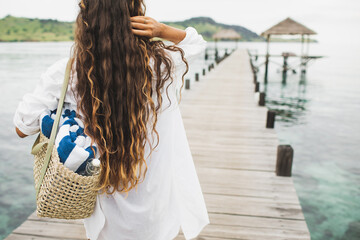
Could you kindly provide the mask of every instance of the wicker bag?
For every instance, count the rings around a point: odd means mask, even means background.
[[[37,207],[36,212],[38,217],[46,217],[62,219],[81,219],[89,217],[93,213],[95,206],[97,193],[94,187],[98,186],[98,175],[90,176],[82,176],[72,171],[63,165],[60,161],[58,153],[54,145],[54,143],[57,132],[69,80],[71,65],[72,62],[70,58],[67,65],[64,81],[55,119],[51,133],[50,139],[44,136],[41,131],[32,148],[32,153],[35,159],[34,164],[34,178],[36,193],[36,199]]]

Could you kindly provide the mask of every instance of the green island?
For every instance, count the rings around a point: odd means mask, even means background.
[[[16,17],[8,15],[0,20],[0,42],[31,42],[54,41],[73,41],[74,28],[75,22],[66,22],[50,19],[44,19]],[[196,28],[199,33],[203,35],[204,39],[208,41],[213,41],[212,36],[217,32],[224,29],[233,29],[243,37],[240,41],[255,41],[262,42],[266,40],[254,32],[244,27],[237,25],[229,25],[215,22],[213,19],[206,17],[197,17],[186,20],[174,22],[162,22],[164,23],[177,28],[184,29],[189,26]],[[301,39],[291,39],[271,38],[271,41],[284,41],[288,42],[291,41],[297,42]]]
[[[0,20],[0,42],[28,42],[51,41],[73,41],[74,22],[63,22],[55,20],[49,19],[37,19],[14,17],[9,15],[4,18]]]

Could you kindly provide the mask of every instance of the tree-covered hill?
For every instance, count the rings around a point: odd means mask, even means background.
[[[48,19],[35,19],[7,16],[0,20],[0,41],[72,41],[73,39],[74,22],[64,22]],[[206,17],[198,17],[196,18],[192,18],[184,21],[172,22],[163,22],[165,23],[183,29],[189,26],[196,28],[199,33],[203,35],[206,40],[211,41],[213,34],[223,29],[227,29],[232,28],[242,36],[242,41],[263,41],[263,38],[258,36],[257,34],[241,26],[235,25],[228,25],[215,22],[213,19]]]
[[[55,20],[48,19],[48,20],[43,19],[39,19],[21,18],[11,16],[7,16],[0,20],[0,41],[73,41],[73,30],[74,22],[62,22]]]
[[[198,32],[202,34],[206,40],[212,40],[212,36],[217,32],[223,29],[233,29],[238,33],[240,34],[242,38],[241,41],[264,41],[264,38],[261,37],[257,34],[244,27],[237,25],[229,25],[215,22],[213,19],[206,17],[195,17],[197,18],[192,18],[184,21],[174,22],[163,22],[166,24],[183,29],[189,26],[196,28]]]

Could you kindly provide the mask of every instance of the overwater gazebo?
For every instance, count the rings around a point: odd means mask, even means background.
[[[238,40],[242,38],[240,34],[238,33],[233,29],[223,29],[213,35],[213,39],[216,41],[221,40]]]
[[[238,46],[238,41],[242,38],[240,34],[238,33],[233,29],[223,29],[217,32],[213,35],[213,38],[215,42],[215,59],[219,59],[218,58],[217,41],[222,40],[231,40],[236,41],[236,49]],[[227,50],[225,54],[229,54],[227,52]]]
[[[261,36],[265,37],[267,41],[266,59],[265,64],[265,75],[264,79],[266,83],[267,79],[268,66],[269,58],[269,42],[271,35],[301,35],[301,57],[304,57],[304,36],[307,36],[307,47],[306,56],[308,55],[309,45],[309,36],[312,35],[317,34],[316,32],[305,26],[288,17],[284,20],[278,23],[262,33],[261,32]]]

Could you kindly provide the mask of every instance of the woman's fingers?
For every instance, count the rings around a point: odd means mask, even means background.
[[[148,31],[144,30],[132,29],[132,31],[135,35],[148,37],[152,37],[152,33]]]
[[[131,17],[130,20],[133,22],[145,24],[149,23],[153,21],[150,17],[142,16],[133,16],[135,17]]]
[[[132,16],[134,17],[130,17],[130,20],[133,22],[140,22],[140,20],[144,17],[142,16]],[[142,21],[143,23],[143,20]]]
[[[138,29],[142,30],[141,29],[145,30],[143,29],[149,29],[150,27],[150,26],[145,24],[133,22],[131,22],[132,28]]]
[[[140,22],[140,21],[144,22],[144,16],[132,16],[134,17],[130,17],[130,20],[133,22]]]
[[[152,33],[150,30],[151,27],[148,21],[145,16],[135,16],[130,18],[131,22],[132,30],[135,35],[141,36],[152,37]]]
[[[163,24],[161,24],[154,19],[150,17],[144,16],[135,16],[130,18],[133,31],[134,34],[141,36],[146,36],[150,38],[154,37],[158,37],[160,36],[163,29]],[[133,30],[142,30],[142,32],[136,31]]]

